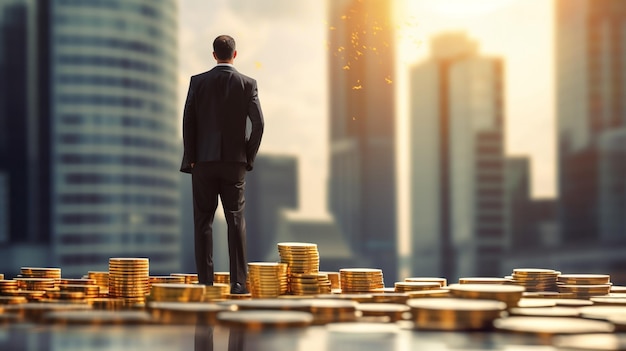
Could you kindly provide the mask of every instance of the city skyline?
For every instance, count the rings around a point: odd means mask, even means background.
[[[159,260],[174,261],[180,245],[177,238],[189,231],[189,226],[176,227],[191,201],[186,191],[179,192],[178,185],[189,183],[177,173],[180,156],[180,114],[189,76],[214,67],[210,44],[216,34],[232,33],[241,49],[234,65],[257,80],[268,127],[259,156],[291,159],[292,163],[277,175],[250,174],[280,185],[291,212],[287,221],[334,223],[356,254],[374,259],[366,264],[384,268],[395,277],[394,255],[405,268],[407,255],[415,254],[416,241],[429,235],[411,229],[410,222],[420,216],[447,223],[450,230],[430,230],[430,234],[454,240],[454,225],[465,240],[443,255],[462,263],[474,260],[456,249],[466,244],[500,256],[504,238],[508,251],[543,250],[585,242],[601,243],[588,254],[600,264],[594,250],[623,239],[625,171],[622,65],[620,19],[626,10],[618,1],[593,2],[586,0],[547,3],[556,9],[574,4],[553,19],[554,9],[536,13],[538,2],[475,0],[473,9],[456,0],[426,1],[394,1],[344,0],[326,5],[275,0],[265,4],[244,0],[216,0],[214,13],[201,6],[189,12],[193,0],[162,2],[112,0],[97,2],[61,0],[49,3],[43,0],[3,0],[0,13],[1,39],[0,68],[7,81],[24,83],[0,88],[2,162],[0,166],[0,245],[0,250],[18,244],[1,262],[32,256],[35,264],[47,262],[64,266],[96,261],[103,266],[109,251],[132,255],[144,243],[169,244],[144,255],[154,256],[156,272]],[[409,88],[411,68],[428,63],[420,57],[438,55],[431,40],[441,35],[469,38],[483,61],[464,62],[447,73],[457,82],[442,94],[436,83],[425,84],[417,95]],[[417,139],[409,121],[411,104],[420,99],[436,103],[435,93],[457,102],[445,106],[456,111],[433,121],[454,122],[448,146],[430,143],[424,128]],[[514,37],[517,32],[484,34],[484,30],[509,28],[502,20],[516,11],[521,22],[532,14],[547,28],[542,42]],[[439,170],[445,175],[415,188],[410,171],[416,148],[424,158],[440,158],[439,167],[416,162],[423,172]],[[352,19],[349,5],[393,4],[396,23],[387,23],[388,14]],[[433,214],[434,202],[424,198],[420,208],[411,203],[429,187],[444,189],[436,198],[463,215],[457,218],[449,208]],[[506,223],[506,235],[491,224],[501,221],[509,201],[520,215]],[[487,187],[505,184],[510,198],[505,200],[479,194]],[[37,4],[51,11],[27,12],[7,4]],[[266,213],[251,215],[270,217],[282,207],[271,210],[263,201],[272,191],[257,197]],[[438,15],[439,22],[415,18],[414,13]],[[548,189],[556,185],[565,196],[555,199]],[[180,16],[159,6],[181,5]],[[509,227],[514,222],[529,221],[529,229]],[[536,67],[537,61],[558,66],[557,70]],[[545,162],[556,154],[558,140],[560,161]],[[127,30],[133,35],[121,39],[112,37]],[[559,119],[551,108],[557,95]],[[419,113],[419,123],[426,123],[428,113]],[[531,256],[511,255],[517,263]],[[99,11],[78,11],[78,5]],[[474,23],[490,17],[492,24]],[[420,147],[408,146],[417,141],[425,143]],[[29,212],[30,204],[43,204]]]
[[[213,64],[210,43],[215,36],[227,32],[233,34],[238,44],[239,54],[235,64],[238,70],[258,78],[260,97],[268,123],[268,129],[260,152],[276,154],[289,153],[298,157],[301,170],[299,211],[308,216],[323,217],[328,215],[324,191],[328,180],[328,105],[326,69],[326,53],[328,49],[326,2],[290,2],[275,0],[259,4],[242,0],[234,1],[219,0],[209,5],[199,1],[186,0],[181,3],[180,14],[181,22],[179,82],[179,101],[186,92],[189,76],[211,68]],[[536,197],[551,197],[555,195],[554,130],[551,65],[552,1],[478,1],[477,11],[466,11],[461,16],[443,5],[447,2],[457,5],[453,0],[441,1],[394,1],[396,16],[398,55],[397,77],[393,83],[402,95],[408,84],[406,78],[408,68],[428,56],[427,43],[431,36],[443,30],[463,30],[478,41],[483,53],[504,57],[506,64],[506,113],[512,121],[506,126],[506,154],[528,154],[532,159],[532,173],[531,190]],[[399,160],[406,159],[407,139],[403,132],[406,128],[406,96],[398,98],[398,142]],[[406,165],[398,163],[400,187],[406,186]],[[519,43],[507,43],[506,36],[518,37]],[[535,87],[527,79],[535,73]],[[521,50],[523,56],[509,57]],[[517,26],[505,26],[512,20]],[[532,43],[534,50],[524,49]]]

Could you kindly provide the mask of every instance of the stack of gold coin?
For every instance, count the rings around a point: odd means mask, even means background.
[[[185,284],[185,277],[179,276],[173,276],[169,275],[171,276],[150,276],[149,279],[149,288],[152,284],[157,283],[161,283],[165,284],[169,283],[176,284]]]
[[[559,284],[574,285],[589,285],[610,284],[610,275],[604,274],[560,274],[557,281]]]
[[[205,290],[205,286],[200,284],[185,284],[163,283],[156,283],[152,285],[149,297],[150,301],[173,302],[202,302]]]
[[[304,273],[306,274],[319,272],[319,253],[317,248],[317,244],[311,243],[289,242],[278,243],[278,248],[281,259],[281,263],[286,263],[289,267],[291,273]]]
[[[583,299],[588,299],[593,296],[600,296],[610,294],[611,288],[610,275],[604,274],[561,274],[558,278],[558,289],[560,293],[569,293],[574,294],[574,298]]]
[[[447,280],[446,278],[434,277],[408,277],[410,278],[405,278],[404,282],[435,282],[439,283],[441,287],[445,287],[447,284]]]
[[[344,268],[340,270],[340,277],[342,292],[346,293],[355,292],[371,292],[384,287],[383,277],[383,273],[381,269],[363,268]]]
[[[44,300],[46,296],[45,297],[46,291],[44,290],[18,290],[14,291],[8,291],[4,293],[7,296],[20,296],[26,298],[29,302],[32,301],[39,301]]]
[[[181,273],[172,273],[169,275],[177,277],[184,277],[184,281],[183,283],[187,284],[191,284],[198,283],[199,282],[197,274]]]
[[[293,273],[290,275],[289,290],[292,295],[315,295],[320,293],[320,287],[317,273],[312,273],[308,274],[304,273]],[[327,292],[330,293],[330,291]]]
[[[214,272],[214,283],[218,283],[231,285],[230,284],[230,272]]]
[[[51,289],[55,287],[56,283],[55,279],[49,278],[16,278],[15,280],[17,281],[19,290],[36,291],[44,291],[47,289]]]
[[[549,269],[519,268],[521,269],[514,269],[511,278],[511,284],[517,285],[525,287],[527,291],[531,292],[542,291],[557,291],[557,278],[560,272]]]
[[[67,284],[59,286],[59,288],[61,293],[66,292],[68,293],[79,292],[83,294],[85,298],[90,299],[99,297],[100,291],[100,287],[94,284],[88,285],[90,284]],[[68,294],[68,297],[72,295]]]
[[[100,288],[100,296],[103,297],[108,295],[109,285],[109,272],[105,271],[89,271],[87,276],[89,279],[93,279]]]
[[[61,268],[50,268],[28,267],[21,267],[20,273],[22,277],[29,278],[48,278],[58,280],[61,278]]]
[[[494,277],[462,277],[464,278],[459,278],[459,284],[510,284],[511,280],[510,279]]]
[[[149,260],[146,258],[109,258],[109,296],[115,298],[122,297],[129,303],[143,303],[148,292],[149,272]]]
[[[495,300],[503,302],[507,305],[508,308],[516,307],[521,298],[524,291],[524,287],[511,285],[490,284],[453,284],[447,287],[453,297],[470,299],[489,300]]]
[[[95,298],[87,301],[89,305],[92,305],[93,309],[100,310],[118,310],[123,309],[126,305],[124,298]]]
[[[573,294],[572,296],[563,296],[559,293],[550,291],[551,292],[524,292],[523,294],[523,298],[536,298],[540,299],[549,298],[556,298],[554,299],[561,298],[573,298]]]
[[[331,290],[335,289],[339,289],[341,288],[340,283],[340,273],[338,272],[334,272],[325,271],[319,273],[323,273],[327,275],[329,280],[331,283]]]
[[[330,323],[347,322],[351,322],[356,321],[357,313],[357,307],[359,303],[354,301],[343,299],[313,299],[305,301],[310,304],[310,311],[314,317],[313,323],[319,325]]]
[[[13,291],[17,291],[18,289],[18,281],[14,280],[0,280],[0,295],[5,295],[5,292]]]
[[[373,303],[387,303],[404,304],[409,298],[409,293],[398,293],[392,292],[394,293],[375,293],[371,294]]]
[[[414,291],[433,290],[437,290],[441,288],[440,282],[409,282],[405,281],[403,282],[395,282],[395,292],[409,292]]]
[[[0,280],[4,280],[4,274],[0,274]]]
[[[318,273],[317,278],[318,276],[319,289],[319,293],[322,294],[327,294],[331,293],[332,289],[332,284],[328,277],[328,273]]]
[[[72,278],[61,278],[58,283],[59,287],[61,287],[65,285],[97,285],[96,281],[95,279],[85,278],[74,279]]]
[[[449,290],[450,289],[444,289],[425,290],[419,291],[411,291],[406,293],[411,299],[414,298],[432,298],[451,297]]]
[[[60,280],[57,288],[46,290],[46,302],[86,303],[86,298],[97,298],[100,294],[100,287],[96,283],[94,279],[85,278],[77,279],[70,279],[64,278]]]
[[[494,320],[500,316],[501,312],[506,309],[506,304],[499,301],[450,298],[420,298],[422,299],[408,299],[407,304],[411,309],[414,324],[416,329],[441,330],[480,330],[490,328]]]
[[[41,302],[58,302],[73,303],[71,302],[80,303],[85,303],[86,301],[84,292],[76,291],[63,291],[59,288],[50,289],[46,290],[45,295],[45,299]]]
[[[225,300],[230,292],[230,288],[229,284],[217,283],[212,284],[214,285],[207,285],[205,288],[205,292],[203,298],[203,302],[209,302]]]
[[[608,295],[610,291],[611,285],[610,283],[606,284],[599,284],[593,285],[589,284],[583,285],[573,285],[567,284],[559,285],[558,288],[560,293],[570,293],[574,294],[574,298],[579,299],[588,299],[595,296],[601,296]]]
[[[5,305],[24,304],[28,302],[28,301],[25,297],[21,296],[4,296],[0,295],[0,305]]]
[[[250,262],[248,266],[249,275],[248,276],[250,282],[248,288],[252,297],[255,298],[269,298],[278,296],[286,293],[288,288],[287,273],[287,264],[283,263],[267,262]]]

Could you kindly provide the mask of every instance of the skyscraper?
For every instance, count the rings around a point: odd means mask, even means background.
[[[328,2],[329,10],[329,101],[330,151],[329,208],[341,231],[356,254],[370,259],[372,266],[382,269],[387,282],[395,281],[397,274],[396,173],[395,150],[396,137],[395,90],[393,82],[395,68],[394,37],[391,2],[376,0],[333,0]]]
[[[561,240],[570,244],[580,244],[601,241],[626,240],[626,227],[623,219],[626,215],[626,156],[623,136],[626,131],[626,53],[626,33],[623,29],[626,24],[626,2],[618,0],[556,0],[556,24],[555,38],[556,46],[556,95],[558,139],[559,222],[561,230]]]
[[[107,269],[110,256],[137,256],[150,258],[151,272],[173,272],[180,266],[179,213],[179,127],[176,101],[177,33],[177,1],[121,0],[6,0],[0,3],[1,47],[0,69],[3,78],[0,93],[1,119],[0,171],[4,198],[8,198],[9,226],[8,244],[41,245],[52,246],[45,264],[62,266],[64,276],[81,276],[89,270]]]
[[[246,207],[245,211],[247,232],[247,251],[248,261],[265,261],[270,250],[276,250],[277,230],[277,225],[281,211],[287,209],[296,209],[298,205],[298,168],[296,156],[258,154],[254,170],[246,175]]]
[[[59,264],[70,274],[84,273],[88,268],[106,267],[110,255],[150,257],[151,272],[175,271],[179,265],[179,176],[176,172],[180,163],[178,110],[176,103],[176,79],[177,57],[177,5],[175,0],[154,1],[144,0],[58,0],[50,2],[50,39],[52,46],[50,58],[51,119],[53,204],[54,252]]]
[[[432,58],[412,68],[410,79],[410,137],[411,231],[413,247],[413,275],[436,275],[449,277],[475,275],[499,275],[499,261],[504,241],[504,169],[503,65],[501,59],[478,55],[477,44],[462,33],[446,33],[431,39]]]
[[[49,169],[50,165],[49,144],[48,92],[47,87],[49,43],[41,26],[47,19],[47,9],[37,5],[36,0],[2,0],[0,4],[0,78],[0,148],[0,178],[2,178],[2,194],[6,207],[2,207],[4,222],[1,226],[7,230],[4,236],[7,243],[18,244],[49,244],[50,236],[48,204],[50,192]]]

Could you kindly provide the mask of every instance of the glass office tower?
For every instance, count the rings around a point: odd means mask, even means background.
[[[149,257],[151,273],[169,273],[180,267],[179,190],[180,138],[176,90],[177,50],[177,4],[175,0],[57,0],[39,3],[41,7],[49,6],[50,76],[50,152],[52,163],[51,182],[52,186],[51,207],[54,258],[63,269],[64,276],[79,276],[90,270],[108,268],[108,257]]]

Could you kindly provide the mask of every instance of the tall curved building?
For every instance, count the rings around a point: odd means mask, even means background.
[[[176,89],[177,49],[177,0],[54,0],[45,3],[49,12],[50,112],[51,204],[52,240],[54,260],[63,270],[63,276],[80,276],[90,270],[107,269],[109,257],[149,257],[151,274],[174,272],[180,267],[179,201],[179,168],[180,146]]]

